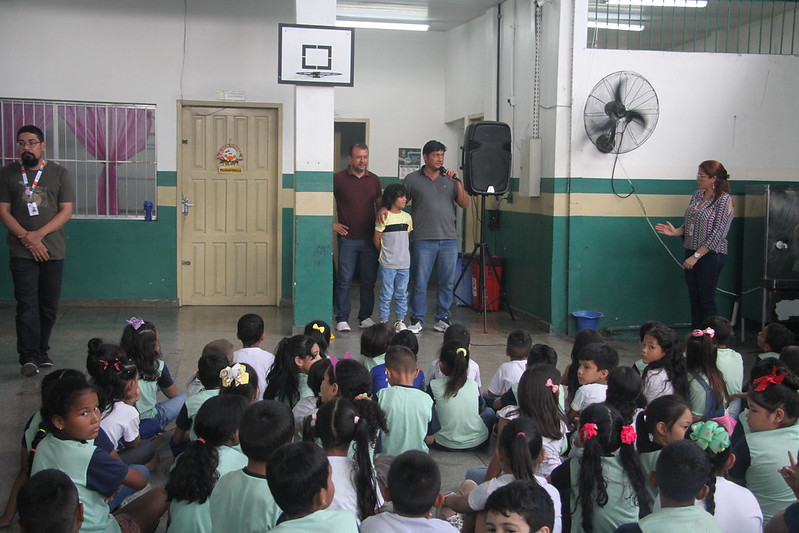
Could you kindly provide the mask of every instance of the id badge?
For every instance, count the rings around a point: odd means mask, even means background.
[[[31,216],[35,216],[39,215],[38,207],[36,203],[32,202],[27,204],[28,209],[30,217]]]

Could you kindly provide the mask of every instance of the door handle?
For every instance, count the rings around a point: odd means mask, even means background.
[[[194,206],[193,205],[195,204],[190,203],[189,199],[188,198],[184,196],[181,201],[183,215],[186,216],[189,214],[189,208]]]

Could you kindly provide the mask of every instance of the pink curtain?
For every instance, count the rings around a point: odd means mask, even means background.
[[[116,174],[120,162],[128,160],[145,148],[148,136],[153,126],[153,111],[145,109],[117,109],[98,106],[73,107],[59,106],[59,113],[65,120],[68,126],[75,134],[78,140],[95,159],[107,161],[98,179],[97,196],[97,215],[118,215],[117,183]]]
[[[44,103],[19,102],[7,101],[1,103],[0,112],[2,119],[2,157],[8,162],[18,159],[18,151],[16,145],[16,132],[22,125],[35,125],[45,132],[53,120],[53,110]]]

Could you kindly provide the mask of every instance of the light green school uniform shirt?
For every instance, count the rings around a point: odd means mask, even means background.
[[[194,502],[190,503],[182,500],[173,500],[170,504],[169,510],[171,522],[169,528],[169,533],[211,533],[212,529],[210,506],[210,498],[203,503]],[[218,450],[219,458],[217,469],[220,478],[229,472],[242,469],[247,465],[248,461],[247,457],[239,451],[229,446],[219,446]]]
[[[430,384],[433,398],[441,425],[441,429],[435,434],[435,441],[442,446],[453,449],[467,449],[476,447],[485,442],[489,436],[488,430],[479,413],[479,402],[480,394],[476,382],[468,378],[460,390],[452,397],[446,397],[446,386],[449,378],[445,377],[433,380]]]
[[[266,477],[249,471],[244,468],[227,473],[221,477],[214,488],[210,500],[210,508],[212,528],[212,533],[261,533],[271,530],[275,526],[282,511],[275,501],[269,488]]]
[[[683,507],[662,508],[642,519],[638,523],[642,533],[670,533],[684,531],[693,531],[701,533],[722,533],[721,529],[713,516],[703,509],[694,505]]]
[[[138,383],[141,392],[139,400],[135,403],[141,419],[155,418],[157,412],[155,407],[157,403],[157,393],[159,388],[156,380],[152,381],[139,378]],[[165,365],[165,361],[158,359],[158,375],[162,375]]]
[[[729,348],[719,348],[717,351],[717,358],[716,363],[717,367],[722,374],[725,381],[728,394],[737,394],[742,392],[742,388],[744,375],[744,369],[743,360],[741,354],[736,351]]]
[[[608,503],[603,507],[594,504],[593,523],[593,531],[598,532],[611,532],[621,525],[638,521],[639,507],[635,499],[634,491],[618,457],[601,457],[602,473],[607,485]],[[571,483],[570,498],[570,505],[573,512],[571,518],[571,533],[582,533],[582,507],[577,500],[579,489],[580,458],[575,458],[570,461],[570,479]],[[595,493],[592,498],[595,502]]]
[[[301,518],[285,521],[275,527],[272,531],[275,533],[305,533],[327,531],[333,533],[358,533],[359,529],[358,523],[355,517],[352,513],[346,511],[325,509],[314,512]]]
[[[796,501],[794,494],[777,472],[785,464],[790,450],[794,454],[799,448],[799,423],[792,426],[766,431],[750,432],[745,435],[750,455],[750,462],[745,474],[746,487],[754,494],[763,512],[763,523],[767,524],[774,515]]]
[[[364,357],[363,361],[364,365],[370,372],[375,367],[385,363],[385,353],[374,357]]]
[[[395,386],[381,390],[378,394],[378,403],[386,415],[389,433],[382,433],[382,455],[398,455],[408,450],[430,451],[424,440],[427,435],[428,425],[432,421],[433,399],[426,393],[413,387],[403,386]]]
[[[195,430],[194,419],[201,406],[209,399],[220,394],[220,389],[204,389],[187,398],[185,403],[188,418],[191,422],[190,435],[190,440],[196,440],[197,436]]]

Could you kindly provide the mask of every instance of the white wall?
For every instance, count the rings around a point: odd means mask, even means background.
[[[151,103],[157,104],[158,170],[176,170],[177,101],[182,97],[180,79],[183,56],[183,2],[82,0],[42,0],[35,3],[1,0],[3,20],[11,21],[1,35],[0,71],[6,73],[0,82],[0,96],[9,97],[118,102]],[[335,112],[339,118],[365,118],[370,120],[371,168],[380,175],[397,176],[397,147],[421,147],[428,139],[439,139],[450,147],[449,165],[454,167],[459,136],[445,122],[446,35],[439,32],[411,32],[356,30],[355,88],[335,88]],[[182,99],[214,101],[218,89],[244,90],[249,102],[282,103],[284,114],[282,172],[291,173],[294,169],[294,86],[277,84],[278,23],[295,21],[293,0],[237,0],[223,3],[216,0],[189,0]]]
[[[698,163],[707,159],[721,160],[735,179],[760,180],[795,180],[799,174],[799,157],[794,132],[799,119],[799,108],[796,104],[796,89],[799,85],[799,58],[791,56],[751,55],[602,50],[585,49],[585,19],[578,16],[575,22],[575,48],[572,121],[572,175],[586,177],[610,177],[613,156],[599,153],[588,140],[583,127],[583,107],[590,90],[602,77],[619,70],[635,71],[647,78],[657,92],[660,105],[660,117],[654,133],[639,149],[621,156],[622,171],[635,178],[693,178]],[[578,0],[577,14],[585,5],[586,0]]]
[[[12,97],[120,102],[153,103],[158,106],[158,170],[176,170],[176,101],[181,98],[180,81],[183,52],[183,3],[146,0],[131,2],[95,0],[44,0],[33,3],[5,0],[2,7],[3,20],[10,21],[0,38],[5,52],[0,58],[0,71],[4,72],[1,95]],[[291,171],[293,164],[293,86],[277,85],[277,23],[294,21],[293,1],[287,0],[239,0],[230,3],[211,0],[190,0],[188,4],[186,52],[183,83],[183,99],[215,100],[217,89],[246,90],[248,101],[284,103],[283,171]]]
[[[422,147],[428,140],[435,139],[444,143],[449,149],[445,164],[455,168],[457,137],[446,125],[444,104],[446,49],[445,34],[440,32],[421,32],[356,30],[355,71],[355,87],[336,87],[335,92],[335,113],[337,119],[369,119],[370,170],[381,176],[398,176],[397,149],[401,147]]]

